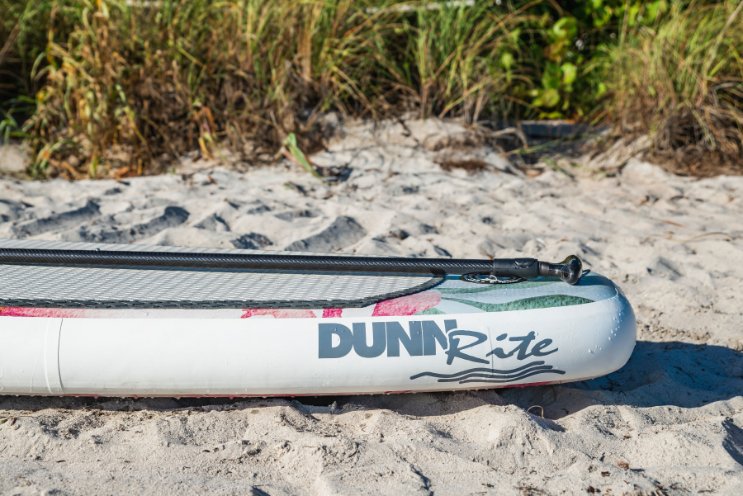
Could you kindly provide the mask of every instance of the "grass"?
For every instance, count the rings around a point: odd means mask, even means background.
[[[396,19],[401,36],[387,38],[393,42],[386,47],[382,64],[392,76],[395,86],[421,116],[460,117],[466,122],[475,122],[482,114],[506,116],[513,104],[514,87],[517,81],[525,82],[517,74],[520,26],[528,20],[527,9],[499,9],[489,2],[450,2],[439,4],[424,3],[412,4],[408,15]]]
[[[413,114],[461,119],[469,124],[484,120],[512,121],[525,117],[583,118],[593,114],[630,132],[652,132],[660,151],[741,162],[741,55],[740,3],[734,1],[677,3],[609,0],[590,2],[569,12],[554,1],[394,0],[190,0],[0,0],[0,110],[4,115],[0,131],[5,138],[25,138],[35,155],[30,171],[36,176],[115,177],[160,172],[184,154],[194,150],[209,158],[224,146],[254,162],[272,161],[289,136],[297,150],[311,151],[321,146],[323,131],[320,117],[327,112],[376,118]]]
[[[655,26],[632,29],[624,26],[619,43],[608,52],[611,70],[607,75],[607,83],[612,95],[607,107],[609,114],[628,132],[653,134],[657,155],[675,158],[678,171],[701,175],[718,172],[720,163],[739,173],[743,156],[743,47],[743,2],[729,0],[711,5],[693,5],[684,9],[675,3],[666,18]]]
[[[31,76],[36,62],[43,54],[48,35],[64,27],[48,25],[48,29],[39,29],[39,26],[46,26],[52,7],[51,2],[37,2],[10,0],[0,0],[0,120],[0,135],[4,139],[23,137],[20,131],[20,123],[33,114],[35,107],[33,96],[40,86]]]
[[[46,80],[36,99],[36,112],[25,126],[37,156],[32,171],[38,175],[59,173],[131,175],[158,171],[152,167],[196,148],[209,157],[219,142],[252,156],[270,154],[289,132],[310,137],[317,114],[331,108],[357,113],[372,108],[375,81],[371,80],[376,62],[370,51],[378,37],[377,21],[383,14],[365,15],[358,2],[285,1],[267,2],[253,0],[213,2],[165,0],[143,4],[126,1],[81,1],[76,26],[63,42],[51,37],[45,50],[48,64],[34,76]]]

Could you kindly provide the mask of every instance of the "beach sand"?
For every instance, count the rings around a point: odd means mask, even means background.
[[[361,123],[344,126],[325,151],[311,157],[318,165],[351,167],[347,180],[326,185],[290,162],[242,171],[206,161],[185,161],[178,174],[121,180],[28,182],[8,177],[0,181],[0,237],[391,255],[474,257],[532,256],[556,260],[574,252],[592,269],[614,279],[627,294],[638,316],[638,343],[629,364],[614,374],[590,381],[546,387],[412,395],[232,400],[120,399],[0,397],[0,494],[406,494],[569,494],[583,492],[609,494],[743,493],[743,177],[681,178],[631,156],[613,154],[544,160],[542,175],[528,177],[463,126],[430,120],[377,126]]]

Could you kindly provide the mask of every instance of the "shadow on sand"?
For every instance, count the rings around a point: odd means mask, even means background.
[[[343,399],[371,408],[386,408],[407,415],[427,416],[453,413],[486,404],[513,404],[525,409],[538,405],[543,408],[545,417],[556,419],[594,405],[625,405],[639,407],[672,406],[690,408],[743,395],[743,353],[727,347],[679,342],[659,342],[639,341],[630,360],[622,369],[607,376],[585,381],[540,387],[499,389],[457,393],[444,393],[374,397],[352,397]],[[455,396],[459,397],[459,401],[449,401]]]
[[[549,387],[518,390],[513,389],[501,392],[506,401],[526,408],[535,404],[544,405],[546,417],[558,418],[593,405],[624,405],[638,407],[672,406],[686,408],[693,408],[743,395],[743,353],[727,347],[674,341],[668,342],[639,341],[630,360],[622,369],[607,376],[591,380]]]
[[[593,405],[626,405],[640,407],[651,407],[665,405],[681,407],[694,407],[743,395],[743,353],[722,346],[693,344],[681,342],[657,342],[639,341],[628,364],[620,370],[607,376],[591,380],[552,386],[473,391],[453,393],[424,393],[412,395],[394,395],[305,397],[294,399],[126,399],[104,398],[0,397],[0,410],[36,411],[49,408],[76,409],[97,409],[113,411],[162,410],[224,406],[237,409],[267,406],[291,405],[307,412],[324,412],[341,413],[346,410],[359,408],[388,409],[404,415],[427,416],[451,414],[489,404],[500,405],[513,404],[525,409],[537,404],[543,408],[545,417],[557,419]]]

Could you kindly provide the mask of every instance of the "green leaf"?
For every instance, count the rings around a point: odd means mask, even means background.
[[[627,11],[628,26],[635,26],[639,12],[641,7],[637,4],[632,4]]]
[[[607,85],[603,82],[599,82],[597,86],[596,93],[596,97],[597,99],[602,97],[602,96],[606,94],[607,90]]]
[[[647,4],[646,7],[647,13],[647,17],[649,22],[654,22],[660,14],[664,13],[667,9],[667,4],[665,0],[657,0]]]
[[[533,101],[533,105],[543,108],[552,108],[558,105],[560,101],[560,94],[556,89],[552,88],[548,88],[540,92],[539,96]]]
[[[603,27],[608,24],[612,17],[613,10],[610,6],[606,6],[596,10],[596,12],[593,18],[593,23],[595,27],[599,28]]]
[[[510,70],[514,63],[514,59],[513,55],[509,52],[505,52],[501,55],[500,60],[500,64],[504,69],[509,70]]]
[[[577,68],[574,64],[570,63],[565,63],[561,65],[562,78],[562,82],[564,85],[569,86],[576,80],[577,74]]]
[[[554,38],[558,40],[571,40],[577,35],[577,22],[575,18],[571,17],[563,17],[554,24],[551,31]]]
[[[551,62],[547,62],[544,72],[541,79],[542,87],[546,89],[557,89],[561,87],[562,73],[561,68],[556,64]]]
[[[309,173],[315,177],[321,177],[317,170],[310,163],[303,151],[298,146],[296,135],[294,133],[290,133],[285,139],[283,143],[295,161],[305,169]]]

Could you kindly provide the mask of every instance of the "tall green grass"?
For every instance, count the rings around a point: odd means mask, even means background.
[[[71,28],[64,14],[55,16],[58,21],[53,24],[49,23],[52,10],[65,11],[65,5],[62,1],[55,4],[47,1],[35,2],[28,0],[0,0],[0,137],[7,139],[11,137],[21,137],[20,124],[35,111],[34,95],[43,82],[34,78],[33,73],[37,63],[42,63],[48,37],[57,33],[65,37]]]
[[[662,154],[675,156],[679,165],[693,173],[713,173],[719,161],[740,169],[743,158],[743,2],[727,0],[714,5],[692,4],[691,8],[673,4],[667,16],[655,25],[633,28],[625,25],[621,30],[619,43],[608,51],[609,70],[606,75],[611,97],[607,105],[608,113],[628,132],[650,132],[654,138],[656,151]]]
[[[33,171],[39,175],[62,170],[72,174],[140,174],[151,169],[156,158],[174,158],[197,147],[208,157],[219,141],[252,156],[271,152],[287,133],[296,131],[302,136],[310,136],[316,115],[331,108],[352,112],[372,111],[374,99],[384,93],[375,80],[377,60],[372,50],[380,44],[379,32],[385,9],[369,14],[362,2],[305,0],[301,2],[248,0],[215,2],[166,0],[145,3],[110,0],[80,1],[77,25],[64,42],[51,38],[47,47],[48,65],[36,76],[45,78],[44,88],[37,94],[37,110],[26,126],[37,154]]]
[[[134,174],[156,171],[152,164],[163,164],[196,147],[209,157],[219,142],[251,156],[270,156],[288,133],[296,132],[310,148],[316,141],[316,117],[329,109],[357,115],[383,116],[413,110],[423,115],[458,116],[472,123],[486,110],[507,109],[518,50],[517,28],[523,13],[511,8],[497,8],[496,3],[364,2],[345,0],[260,1],[256,0],[142,2],[118,0],[82,0],[75,11],[74,27],[64,39],[50,35],[45,51],[47,64],[34,76],[46,82],[36,96],[37,110],[25,126],[36,154],[32,171],[38,175],[63,172],[69,175]],[[51,8],[49,23],[55,25],[57,9]]]
[[[475,122],[484,112],[490,115],[510,116],[514,98],[514,91],[517,81],[524,83],[519,74],[519,35],[521,27],[528,19],[527,9],[501,8],[490,2],[447,2],[443,3],[422,2],[408,5],[409,9],[401,10],[395,21],[402,36],[388,38],[382,64],[392,76],[396,88],[402,97],[406,97],[422,117],[436,116],[440,117],[455,116],[463,118],[467,122]]]
[[[701,130],[703,150],[715,150],[729,158],[740,130],[740,10],[732,0],[720,3],[651,1],[609,0],[576,3],[570,10],[550,0],[270,0],[0,0],[0,109],[5,115],[0,131],[27,139],[35,155],[31,172],[38,176],[102,177],[153,173],[192,149],[209,158],[224,146],[253,161],[272,160],[285,137],[294,132],[302,149],[313,150],[323,139],[319,117],[329,111],[375,118],[411,114],[456,118],[471,123],[484,120],[512,121],[524,117],[585,118],[592,115],[657,134],[659,143],[672,134],[667,128],[686,112]],[[649,105],[659,110],[634,118],[638,110]]]

